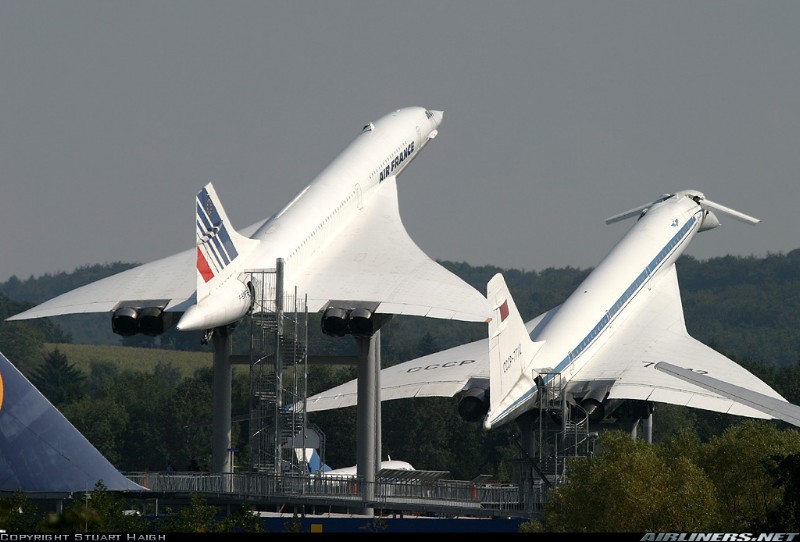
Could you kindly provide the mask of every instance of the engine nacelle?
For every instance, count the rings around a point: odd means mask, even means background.
[[[347,317],[347,310],[339,307],[328,307],[324,312],[322,316],[321,323],[322,332],[325,334],[336,337],[342,337],[348,334],[349,332]]]
[[[365,308],[355,308],[348,314],[348,323],[351,334],[355,336],[368,337],[374,334],[374,322],[372,312]]]
[[[138,320],[139,311],[134,307],[120,307],[113,312],[112,317],[112,331],[115,333],[125,337],[132,336],[139,333]]]
[[[458,406],[458,412],[461,418],[468,422],[475,422],[483,420],[488,412],[490,404],[489,390],[478,388],[471,388],[462,394]]]
[[[349,334],[358,337],[370,337],[375,333],[388,315],[373,313],[378,304],[373,304],[369,307],[363,306],[355,306],[356,302],[339,302],[330,306],[324,310],[321,320],[321,329],[324,334],[336,337],[342,337]],[[340,304],[351,303],[346,309]]]
[[[652,402],[643,400],[623,400],[621,404],[614,413],[615,418],[628,421],[634,421],[647,418],[653,413],[654,405]]]
[[[171,312],[163,312],[165,303],[157,306],[145,305],[145,303],[129,303],[119,307],[112,313],[112,331],[126,338],[140,333],[151,336],[161,335],[176,323],[178,314]]]
[[[157,336],[162,334],[175,324],[178,319],[179,313],[171,312],[165,312],[161,309],[157,307],[149,307],[143,309],[139,312],[139,316],[138,320],[140,333],[150,336]]]

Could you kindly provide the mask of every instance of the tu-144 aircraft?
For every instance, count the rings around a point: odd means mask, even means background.
[[[579,409],[594,423],[623,412],[623,407],[637,419],[648,419],[655,401],[756,418],[779,418],[800,426],[800,408],[790,404],[773,389],[737,363],[690,336],[685,324],[675,263],[696,234],[720,226],[719,215],[754,224],[759,220],[709,200],[699,191],[687,190],[668,195],[607,219],[607,224],[638,216],[636,223],[562,304],[524,323],[501,274],[497,274],[487,283],[487,297],[493,309],[486,338],[396,365],[381,371],[382,400],[421,396],[459,396],[459,414],[466,420],[481,421],[486,429],[498,427],[529,414],[538,416],[539,399],[546,390],[556,390],[572,409]],[[357,391],[352,381],[308,398],[307,410],[316,411],[354,405]]]
[[[300,295],[307,295],[308,312],[324,311],[323,330],[332,335],[373,333],[373,314],[403,314],[484,322],[491,310],[482,294],[424,254],[408,235],[399,217],[397,177],[438,133],[444,113],[419,107],[408,107],[394,111],[364,126],[360,134],[278,213],[238,232],[232,226],[211,182],[199,191],[195,199],[196,246],[173,256],[148,263],[76,289],[9,318],[17,320],[77,313],[111,313],[113,331],[125,337],[139,333],[156,336],[175,325],[180,330],[208,330],[234,323],[252,311],[255,294],[249,271],[274,268],[279,257],[284,263],[286,292],[295,287]]]

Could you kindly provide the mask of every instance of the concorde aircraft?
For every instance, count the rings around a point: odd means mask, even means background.
[[[174,325],[180,331],[203,330],[214,346],[214,370],[212,448],[212,471],[230,473],[230,377],[228,328],[253,311],[259,292],[269,291],[258,284],[263,271],[280,270],[282,291],[302,300],[308,312],[321,312],[322,332],[335,337],[350,335],[360,344],[371,344],[382,323],[395,314],[484,322],[492,312],[484,295],[426,255],[409,236],[399,215],[397,178],[439,132],[444,112],[420,107],[405,107],[364,125],[357,137],[284,207],[268,218],[236,232],[210,182],[195,195],[196,246],[178,254],[130,269],[71,291],[9,318],[18,320],[76,313],[110,313],[112,331],[122,336],[141,334],[158,336]],[[371,459],[362,448],[358,465],[371,472]],[[364,367],[371,368],[378,360],[365,355]],[[370,415],[364,415],[363,428],[370,424]],[[368,354],[375,350],[367,346],[361,349]],[[365,381],[370,390],[375,384]]]
[[[607,224],[638,216],[636,223],[562,304],[524,323],[500,273],[487,283],[487,297],[493,309],[487,338],[403,363],[381,370],[382,400],[421,396],[460,396],[459,412],[464,419],[482,422],[486,430],[501,426],[536,408],[543,389],[563,393],[567,403],[585,413],[592,422],[602,421],[624,407],[638,412],[638,418],[647,418],[655,401],[756,418],[779,418],[800,426],[800,408],[788,403],[775,390],[733,361],[690,336],[685,325],[675,263],[696,234],[720,226],[719,215],[754,224],[760,220],[711,201],[695,189],[672,193],[605,220]],[[307,410],[316,411],[355,405],[357,390],[353,381],[307,398]]]
[[[323,331],[334,336],[368,336],[375,330],[374,314],[403,314],[469,321],[485,321],[490,312],[485,296],[424,254],[407,234],[398,211],[397,177],[438,133],[444,112],[418,107],[400,108],[364,126],[356,138],[283,208],[270,217],[238,232],[232,226],[211,182],[198,191],[195,203],[196,248],[128,270],[63,294],[8,319],[19,320],[77,313],[110,313],[113,332],[126,337],[139,333],[157,336],[175,324],[178,330],[211,330],[238,321],[252,310],[255,296],[251,270],[274,269],[279,258],[284,261],[284,291],[307,295],[308,312],[323,311]]]

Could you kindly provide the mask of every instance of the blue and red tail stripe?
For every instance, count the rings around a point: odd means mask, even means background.
[[[204,188],[198,195],[196,201],[196,222],[198,238],[201,242],[197,252],[197,268],[207,283],[215,274],[223,269],[238,256],[238,252],[230,236],[225,223],[219,214],[213,200]]]

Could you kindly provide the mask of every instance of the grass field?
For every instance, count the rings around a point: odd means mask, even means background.
[[[82,372],[90,374],[92,362],[111,363],[121,371],[127,370],[152,373],[158,363],[168,364],[178,369],[183,377],[191,377],[197,369],[210,368],[213,362],[213,355],[209,352],[195,352],[148,348],[141,348],[106,345],[93,345],[58,343],[46,343],[42,349],[45,354],[57,349],[66,356],[69,362]],[[235,366],[234,371],[247,370],[247,366]]]

